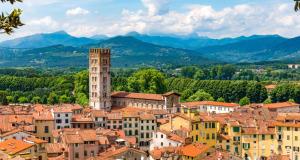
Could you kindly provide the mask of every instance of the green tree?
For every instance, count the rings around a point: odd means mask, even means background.
[[[189,97],[188,101],[212,101],[215,99],[211,96],[212,95],[208,93],[203,90],[200,90],[198,91],[190,97]]]
[[[295,102],[295,100],[293,99],[289,99],[288,102],[296,103]]]
[[[22,10],[20,9],[14,9],[10,14],[6,14],[2,12],[0,15],[0,32],[10,34],[16,29],[19,27],[25,25],[21,22],[20,18],[20,14],[21,16]],[[22,0],[1,0],[2,3],[9,2],[12,4],[14,4],[16,2],[22,2]]]
[[[269,98],[267,99],[262,103],[267,104],[271,104],[272,102],[273,101]]]
[[[53,104],[51,105],[55,104],[58,104],[59,102],[59,98],[56,93],[52,92],[51,92],[47,100],[48,104]]]
[[[239,102],[240,106],[244,106],[250,104],[250,99],[247,97],[242,98]]]
[[[88,97],[83,93],[79,93],[76,98],[76,103],[82,105],[83,106],[87,106],[89,101]]]
[[[128,79],[128,87],[129,91],[134,92],[153,93],[162,93],[166,92],[166,86],[165,77],[162,73],[155,69],[143,69],[136,72],[130,77]]]
[[[7,96],[6,98],[8,103],[13,103],[14,101],[14,97],[12,96]]]
[[[219,102],[225,102],[225,99],[221,97],[220,97],[216,100]]]
[[[201,80],[205,78],[205,75],[203,70],[199,69],[198,68],[196,72],[193,77],[193,78],[197,80]]]
[[[45,94],[41,99],[40,103],[41,102],[43,104],[47,104],[48,102],[48,98]]]
[[[62,103],[71,103],[71,98],[66,95],[63,95],[59,97],[59,102]]]
[[[19,103],[28,103],[29,101],[27,97],[20,97],[18,100]]]
[[[181,95],[181,100],[185,101],[186,100],[191,96],[194,94],[192,90],[190,89],[186,89],[186,91],[185,89]]]
[[[41,98],[38,96],[34,96],[31,101],[31,103],[36,104],[41,103]]]
[[[8,95],[7,91],[0,91],[0,104],[3,105],[7,105],[8,103],[7,98],[6,98]]]

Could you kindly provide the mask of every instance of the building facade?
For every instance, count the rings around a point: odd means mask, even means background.
[[[109,111],[111,108],[111,89],[110,68],[110,53],[111,55],[110,49],[106,49],[95,48],[91,49],[90,48],[89,59],[89,103],[90,107],[91,107],[98,110],[104,110]]]

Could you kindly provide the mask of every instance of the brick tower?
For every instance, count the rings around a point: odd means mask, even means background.
[[[94,109],[101,110],[110,111],[111,107],[111,91],[110,60],[110,49],[91,48],[89,52],[89,105]]]

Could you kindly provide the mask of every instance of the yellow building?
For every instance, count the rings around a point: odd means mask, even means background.
[[[282,114],[278,115],[277,120],[276,124],[275,122],[276,129],[275,134],[276,132],[276,138],[278,145],[277,150],[278,148],[278,153],[282,155],[289,155],[290,159],[295,160],[299,160],[300,158],[300,113],[290,113],[288,114]]]
[[[40,139],[48,141],[50,143],[54,142],[53,141],[53,137],[52,132],[53,131],[55,126],[54,121],[54,119],[50,111],[45,111],[45,110],[41,112],[36,112],[33,114],[34,120],[35,132],[35,136]]]
[[[24,140],[18,140],[11,138],[13,139],[9,139],[2,142],[0,142],[0,159],[9,159],[18,158],[31,159],[46,160],[47,158],[44,145],[45,145],[46,141],[44,141],[34,138],[32,138]]]
[[[194,117],[192,123],[192,127],[191,136],[193,140],[193,142],[199,142],[205,144],[209,146],[215,146],[217,142],[217,136],[219,129],[219,123],[213,117],[206,115],[202,115],[200,116]]]
[[[174,115],[173,115],[169,122],[161,125],[160,128],[160,130],[168,131],[181,130],[186,129],[184,130],[191,131],[191,119],[188,117],[182,114],[176,114]]]
[[[254,123],[253,127],[247,124],[242,124],[237,121],[232,120],[226,124],[222,130],[219,135],[218,145],[223,149],[228,151],[232,154],[236,155],[245,159],[265,159],[276,153],[276,146],[274,126],[273,128],[268,121],[264,122],[261,121],[256,123],[249,120],[249,123]]]

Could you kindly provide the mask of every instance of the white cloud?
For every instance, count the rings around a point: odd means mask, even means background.
[[[66,11],[66,15],[70,16],[85,15],[90,13],[91,12],[87,10],[80,7],[75,8],[71,9],[70,9]]]
[[[123,10],[122,15],[122,20],[114,23],[115,29],[115,34],[125,34],[125,32],[136,31],[143,33],[153,33],[176,34],[180,35],[195,34],[202,36],[207,36],[219,38],[220,37],[248,35],[257,34],[280,34],[284,36],[294,36],[300,34],[300,22],[299,15],[293,11],[293,3],[285,4],[276,4],[269,6],[263,6],[246,4],[238,5],[217,10],[208,5],[191,5],[187,6],[186,10],[182,12],[176,11],[172,11],[162,12],[160,11],[168,1],[148,0],[142,0],[142,1],[148,10],[144,11],[140,10],[136,11]],[[108,30],[111,31],[113,27]]]
[[[142,0],[142,2],[144,5],[148,10],[148,14],[152,16],[158,14],[162,14],[168,11],[167,5],[169,4],[170,0]]]
[[[27,25],[32,26],[39,26],[43,27],[47,26],[49,28],[55,29],[59,26],[57,21],[55,21],[51,16],[47,16],[45,17],[44,17],[40,19],[35,19],[28,22],[27,21]]]

